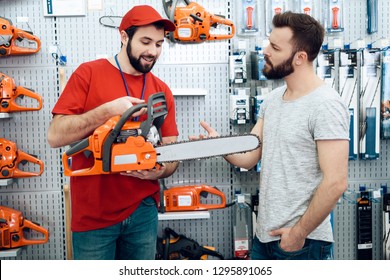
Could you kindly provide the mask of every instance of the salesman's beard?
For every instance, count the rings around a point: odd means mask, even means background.
[[[141,62],[141,56],[137,58],[138,57],[133,56],[131,50],[131,46],[130,41],[127,46],[126,50],[130,63],[135,70],[137,70],[137,71],[145,74],[151,71],[156,62],[156,58],[154,57],[148,57],[154,59],[153,63],[149,65],[143,65]]]

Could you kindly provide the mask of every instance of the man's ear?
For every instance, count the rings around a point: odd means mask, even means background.
[[[303,64],[303,62],[307,60],[307,53],[303,51],[300,51],[296,53],[295,58],[295,64],[298,65],[298,66]]]
[[[120,33],[120,36],[122,44],[125,44],[128,40],[129,39],[127,34],[123,29]]]

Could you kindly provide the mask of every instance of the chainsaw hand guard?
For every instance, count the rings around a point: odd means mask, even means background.
[[[39,176],[43,173],[44,169],[44,164],[41,160],[18,149],[16,143],[10,141],[0,137],[0,179],[13,178],[23,178],[30,177]],[[24,164],[28,162],[39,166],[39,172],[29,171],[25,171],[18,168],[20,164]]]
[[[10,113],[20,111],[39,111],[42,107],[42,97],[38,94],[31,90],[20,86],[15,86],[15,83],[13,79],[0,72],[0,105],[1,103],[0,112],[3,113]],[[17,99],[19,98],[23,98],[26,96],[36,100],[37,106],[35,107],[21,106],[23,105],[18,104]]]
[[[6,18],[0,17],[0,56],[23,55],[30,55],[39,52],[41,47],[41,43],[40,39],[29,32],[19,29],[12,25],[12,22]],[[35,44],[35,48],[31,48],[18,45],[17,42],[22,42],[27,40],[29,44],[31,43]]]

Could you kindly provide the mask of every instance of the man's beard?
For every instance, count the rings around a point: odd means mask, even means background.
[[[265,59],[267,63],[271,68],[267,70],[265,66],[262,71],[265,77],[268,79],[272,80],[281,79],[289,75],[294,72],[294,68],[293,68],[292,64],[295,54],[295,53],[291,55],[291,57],[275,67],[273,65],[268,59],[266,56]]]
[[[137,70],[137,71],[145,74],[151,71],[156,62],[156,59],[151,65],[147,66],[142,65],[140,56],[138,59],[132,55],[131,50],[130,41],[127,46],[126,50],[130,63],[135,70]]]

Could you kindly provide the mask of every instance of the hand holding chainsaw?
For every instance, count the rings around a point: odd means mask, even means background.
[[[89,135],[98,127],[103,124],[109,119],[114,116],[123,114],[127,110],[133,106],[144,103],[145,101],[137,98],[125,96],[106,103],[82,114],[74,115],[55,115],[52,120],[48,132],[48,142],[52,148],[62,147],[73,143]],[[131,117],[136,117],[146,113],[147,109],[146,107],[135,112]]]

